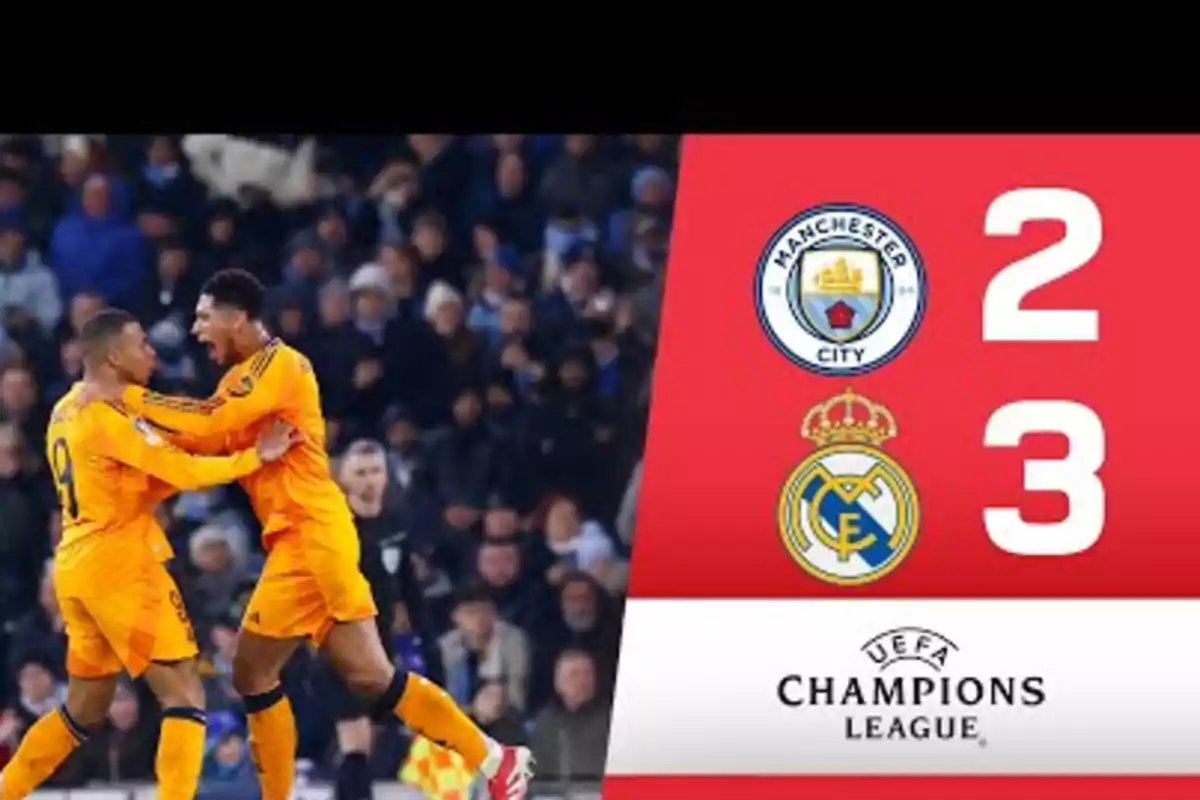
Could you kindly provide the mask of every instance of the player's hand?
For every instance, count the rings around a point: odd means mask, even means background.
[[[10,744],[15,744],[19,737],[21,726],[20,719],[12,709],[6,709],[0,716],[0,743]]]
[[[368,190],[368,196],[374,199],[380,199],[390,190],[397,186],[407,166],[399,161],[387,165],[377,174]]]
[[[382,367],[379,361],[375,359],[366,359],[356,364],[353,374],[353,384],[356,389],[360,390],[364,390],[370,387],[378,381],[382,375]]]
[[[281,421],[274,421],[260,436],[257,443],[257,451],[260,459],[264,462],[271,462],[280,458],[293,446],[303,440],[303,434],[288,423]]]
[[[499,684],[489,683],[479,690],[475,696],[472,705],[473,716],[479,723],[485,726],[492,724],[503,716],[505,703],[503,691]]]

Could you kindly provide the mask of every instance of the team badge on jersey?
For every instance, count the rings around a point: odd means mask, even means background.
[[[147,421],[139,417],[134,420],[134,427],[139,432],[146,443],[152,446],[156,446],[161,445],[164,441],[150,425]]]
[[[254,382],[250,375],[244,375],[234,384],[227,389],[227,394],[235,398],[243,398],[249,396],[252,392],[254,388]]]
[[[783,486],[777,507],[778,525],[783,544],[795,562],[808,573],[824,581],[847,587],[876,581],[896,568],[910,552],[919,530],[919,503],[915,486],[903,468],[880,448],[897,434],[895,419],[886,407],[848,390],[809,410],[802,423],[801,434],[819,447],[795,468]]]
[[[918,330],[926,304],[926,284],[921,257],[908,235],[882,213],[860,205],[831,204],[811,208],[792,218],[774,234],[759,260],[754,291],[760,323],[774,346],[794,363],[815,373],[832,376],[859,375],[886,364],[904,349]]]

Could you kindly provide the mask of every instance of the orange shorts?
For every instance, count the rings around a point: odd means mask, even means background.
[[[70,676],[87,679],[115,675],[123,669],[136,678],[153,662],[174,662],[194,658],[198,652],[194,632],[177,586],[150,543],[146,539],[115,536],[94,536],[59,548],[55,555],[53,580],[68,639],[67,670]]]
[[[360,547],[357,533],[351,525],[327,526],[309,522],[275,534],[261,575],[245,611],[241,626],[251,633],[278,639],[306,638],[319,647],[334,623],[373,619],[377,613],[370,585],[359,569]]]

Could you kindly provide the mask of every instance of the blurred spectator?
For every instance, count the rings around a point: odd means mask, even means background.
[[[218,711],[235,707],[241,698],[233,688],[232,678],[233,670],[233,656],[236,642],[238,619],[231,617],[219,618],[209,628],[207,647],[203,647],[199,667],[205,687],[209,711]]]
[[[22,327],[29,321],[36,323],[44,331],[52,331],[57,324],[63,312],[57,281],[52,271],[46,267],[37,251],[28,246],[25,231],[19,218],[0,216],[0,306],[6,317],[6,325]],[[13,319],[14,315],[20,315],[23,319]]]
[[[192,220],[203,209],[205,202],[205,190],[193,177],[180,152],[178,144],[171,136],[151,136],[145,148],[145,162],[142,166],[135,188],[138,205],[143,208],[156,208],[178,220]]]
[[[202,263],[198,263],[182,239],[171,236],[159,242],[153,269],[147,272],[132,303],[138,310],[139,315],[147,326],[153,326],[168,319],[186,334],[186,325],[198,299],[200,287],[209,274]]]
[[[47,561],[43,569],[38,587],[37,604],[8,625],[9,649],[12,656],[9,666],[13,674],[19,672],[20,663],[29,658],[42,658],[52,665],[54,670],[59,671],[65,669],[66,641],[64,625],[54,590],[52,561]]]
[[[440,640],[441,657],[445,668],[447,690],[465,707],[469,707],[476,694],[486,681],[500,681],[504,686],[508,700],[516,709],[525,710],[530,670],[530,652],[528,638],[521,629],[499,618],[496,607],[487,590],[480,587],[468,587],[457,596],[454,612],[454,628]]]
[[[503,534],[506,527],[503,509],[493,509],[486,521],[491,523],[491,532],[485,527],[485,539],[478,547],[476,558],[476,569],[480,582],[502,619],[536,635],[541,633],[540,626],[546,619],[551,607],[551,601],[544,577],[536,572],[536,565],[525,566],[527,559],[516,541],[511,537],[493,536],[489,534]]]
[[[595,662],[585,651],[567,650],[558,657],[554,671],[554,698],[538,715],[534,722],[531,745],[542,777],[583,778],[597,779],[603,775],[605,751],[611,719],[610,699],[598,695]]]
[[[34,498],[29,496],[21,474],[22,438],[13,424],[0,424],[0,516],[5,522],[0,528],[0,562],[5,568],[0,574],[0,607],[13,610],[22,607],[20,593],[28,587],[24,575],[36,562],[37,555],[46,548]]]
[[[40,442],[44,435],[47,412],[39,394],[37,380],[31,369],[21,365],[12,365],[0,372],[0,422],[12,424],[18,428],[27,441]]]
[[[228,609],[230,599],[235,589],[244,583],[249,574],[248,563],[248,534],[232,514],[218,514],[213,520],[192,532],[189,539],[189,558],[195,571],[190,582],[193,602],[202,619],[216,619]]]
[[[29,243],[36,248],[44,247],[56,214],[59,210],[61,187],[57,180],[49,177],[56,169],[45,157],[41,143],[31,138],[17,137],[4,142],[0,149],[0,217],[9,220],[22,220],[26,226]]]
[[[146,242],[141,231],[127,222],[113,209],[110,182],[104,175],[94,174],[86,180],[81,189],[81,209],[62,218],[54,229],[50,247],[50,256],[64,294],[70,297],[83,290],[95,291],[112,304],[126,304],[146,269]]]
[[[50,655],[37,653],[30,653],[19,660],[17,667],[17,677],[18,691],[14,712],[20,723],[22,728],[27,728],[41,716],[62,705],[66,696],[66,683],[56,675],[62,666],[52,663]]]
[[[217,268],[245,267],[270,285],[269,327],[309,356],[320,382],[330,456],[369,452],[335,463],[359,522],[394,659],[406,668],[441,679],[463,707],[499,739],[532,739],[546,773],[583,777],[599,774],[618,646],[622,602],[675,184],[677,137],[525,134],[298,137],[192,134],[181,137],[90,134],[9,137],[0,142],[0,519],[0,665],[0,759],[23,732],[22,707],[53,702],[63,666],[63,632],[45,563],[61,526],[43,440],[48,409],[82,372],[78,328],[97,309],[114,302],[138,313],[160,358],[155,387],[203,397],[221,375],[189,334],[199,286]],[[172,565],[197,631],[212,716],[202,797],[256,784],[246,751],[239,699],[228,682],[234,633],[262,561],[256,521],[239,486],[179,494],[158,510],[177,555]],[[150,776],[156,721],[133,687],[116,702],[111,726],[55,777],[59,786]],[[301,752],[317,779],[332,779],[341,760],[334,734],[337,703],[304,652],[284,673],[300,729]],[[357,724],[375,778],[396,779],[411,739],[398,725]]]
[[[498,741],[509,743],[524,743],[526,736],[519,712],[509,702],[505,686],[502,682],[493,680],[484,683],[478,689],[470,706],[471,716],[489,736]]]
[[[546,640],[555,642],[563,649],[569,648],[583,651],[589,654],[595,663],[598,691],[603,694],[610,693],[614,687],[616,674],[616,663],[621,630],[621,608],[599,582],[586,573],[570,572],[563,577],[559,585],[557,630],[547,636]]]
[[[124,220],[129,218],[133,204],[131,183],[119,173],[115,159],[108,149],[107,138],[103,135],[69,135],[62,138],[59,154],[58,171],[62,181],[62,189],[65,195],[64,209],[69,215],[80,211],[85,205],[84,191],[90,178],[94,176],[102,177],[109,191],[108,199],[112,215]]]
[[[238,718],[228,711],[218,711],[209,714],[200,795],[210,792],[228,792],[239,789],[252,795],[257,792],[257,779],[250,757],[246,734]]]
[[[444,524],[451,531],[467,531],[481,520],[489,495],[502,487],[504,460],[503,446],[496,433],[483,417],[483,405],[479,388],[467,382],[452,394],[451,424],[434,431],[428,439],[425,465],[429,491],[443,511]]]
[[[568,498],[557,498],[550,504],[546,514],[545,529],[545,543],[551,554],[552,563],[547,572],[547,580],[553,585],[559,586],[570,570],[580,570],[591,575],[602,584],[613,590],[621,590],[625,574],[623,561],[617,556],[613,540],[596,520],[581,520],[577,504]]]
[[[601,219],[606,212],[613,208],[616,197],[616,187],[619,176],[601,151],[602,144],[599,137],[593,134],[570,134],[565,137],[564,152],[548,170],[542,184],[543,197],[550,207],[574,206],[580,208],[593,220]]]
[[[60,338],[77,337],[84,322],[98,311],[104,308],[106,304],[105,298],[93,290],[83,290],[71,295],[63,295],[70,298],[66,323],[66,330],[61,332]]]
[[[407,408],[401,405],[393,405],[386,410],[382,418],[383,437],[387,447],[389,468],[392,480],[392,493],[398,506],[406,506],[405,498],[414,478],[424,466],[422,458],[423,452],[420,437],[420,432],[411,413]]]
[[[639,167],[630,179],[629,190],[634,206],[630,209],[617,211],[610,218],[607,245],[614,252],[628,252],[632,267],[651,277],[666,254],[665,225],[671,219],[674,189],[671,175],[661,167],[650,165]]]
[[[106,722],[103,727],[93,733],[59,770],[59,780],[69,776],[70,785],[82,785],[89,782],[126,783],[150,781],[154,779],[154,766],[158,724],[157,715],[147,716],[143,715],[143,701],[135,689],[126,683],[120,683]]]

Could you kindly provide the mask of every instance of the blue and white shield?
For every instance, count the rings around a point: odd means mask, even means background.
[[[800,311],[815,333],[833,343],[851,342],[869,330],[880,312],[883,283],[883,269],[877,251],[862,249],[825,249],[808,251],[802,254],[797,284]]]

